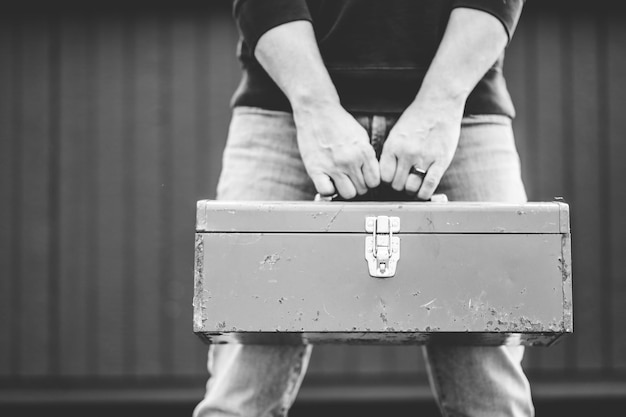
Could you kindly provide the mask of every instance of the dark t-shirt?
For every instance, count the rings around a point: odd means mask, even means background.
[[[234,0],[233,14],[241,35],[238,52],[243,71],[242,80],[232,99],[232,106],[252,106],[270,109],[291,111],[288,100],[254,57],[254,49],[259,38],[271,28],[290,21],[307,20],[312,22],[322,57],[340,97],[343,106],[350,112],[401,113],[415,97],[441,40],[452,8],[468,7],[489,12],[501,21],[510,38],[517,24],[524,0],[267,0]],[[466,103],[465,114],[502,114],[514,117],[514,109],[502,72],[504,53],[486,73],[473,90]]]

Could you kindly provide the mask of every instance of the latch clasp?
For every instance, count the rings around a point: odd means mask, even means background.
[[[368,263],[369,272],[372,277],[378,277],[382,278],[391,277],[395,275],[397,263],[400,257],[400,238],[392,234],[400,232],[400,217],[383,216],[371,217],[366,217],[365,226],[365,231],[372,234],[372,236],[367,236],[365,244],[365,257]]]

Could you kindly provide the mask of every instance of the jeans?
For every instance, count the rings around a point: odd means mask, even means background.
[[[223,167],[217,190],[217,199],[229,200],[314,200],[315,189],[304,168],[297,146],[295,125],[290,113],[238,106],[234,111],[223,159]],[[312,349],[310,345],[294,346],[214,345],[209,348],[208,366],[210,375],[205,398],[195,407],[194,417],[222,416],[262,417],[286,415],[295,398],[307,368]],[[529,384],[521,366],[524,346],[471,347],[470,346],[422,346],[430,384],[443,416],[533,416],[534,411]],[[459,144],[452,162],[436,192],[446,194],[449,200],[507,202],[526,202],[526,196],[520,173],[520,165],[509,117],[497,115],[480,115],[463,118]],[[385,138],[397,117],[354,115],[369,132],[372,144],[379,155]]]

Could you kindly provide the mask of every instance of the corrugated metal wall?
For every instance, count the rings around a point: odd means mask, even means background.
[[[236,37],[227,2],[206,3],[189,1],[174,6],[154,7],[74,9],[3,14],[0,20],[0,387],[7,389],[59,387],[156,387],[188,390],[190,399],[201,392],[205,377],[205,348],[191,332],[192,262],[195,200],[213,197],[229,116],[228,100],[240,76],[234,54]],[[561,195],[572,205],[575,335],[555,347],[530,349],[524,362],[545,394],[565,383],[579,387],[577,394],[594,391],[590,383],[626,394],[626,281],[622,238],[626,233],[626,186],[626,16],[608,7],[598,12],[581,9],[565,13],[527,7],[509,51],[505,70],[518,111],[515,126],[530,200],[548,200]],[[410,347],[366,347],[326,346],[316,348],[303,394],[349,396],[363,391],[363,384],[375,384],[379,396],[413,395],[426,384],[420,351]],[[326,386],[340,387],[344,390],[316,390]]]

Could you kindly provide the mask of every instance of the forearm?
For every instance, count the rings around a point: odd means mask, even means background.
[[[459,140],[461,120],[467,97],[486,72],[495,62],[508,42],[507,32],[499,19],[486,12],[465,8],[455,8],[451,14],[445,34],[414,101],[407,108],[392,129],[384,146],[380,161],[381,179],[399,191],[403,189],[410,193],[417,193],[417,198],[426,199],[431,197],[452,160]],[[423,178],[409,172],[412,166],[427,171]]]
[[[307,21],[294,21],[273,28],[262,35],[257,44],[254,55],[266,71],[287,97],[291,103],[294,113],[301,111],[312,106],[322,106],[330,104],[339,105],[339,97],[321,57],[316,41],[312,25]]]
[[[417,97],[420,100],[454,103],[463,107],[468,96],[478,82],[496,61],[508,42],[508,35],[500,20],[485,12],[466,8],[456,8],[452,12],[443,39],[424,79]]]
[[[266,71],[288,98],[292,107],[294,120],[296,126],[298,147],[305,167],[318,192],[323,195],[338,193],[345,198],[352,198],[357,194],[364,194],[368,188],[376,187],[380,181],[378,163],[366,131],[341,105],[337,92],[325,67],[318,48],[311,22],[300,20],[279,25],[265,32],[258,41],[254,55]]]

